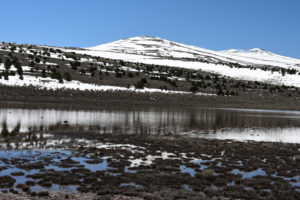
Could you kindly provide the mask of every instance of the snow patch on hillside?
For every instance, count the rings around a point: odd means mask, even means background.
[[[178,60],[169,59],[150,56],[139,55],[122,53],[106,52],[93,51],[89,50],[84,51],[80,50],[76,50],[75,53],[88,54],[94,56],[100,56],[106,58],[121,60],[137,63],[152,64],[164,66],[184,68],[186,69],[201,70],[207,72],[215,73],[220,75],[229,77],[234,79],[243,80],[256,81],[270,84],[300,87],[300,75],[294,74],[295,75],[287,74],[284,76],[278,72],[265,71],[260,68],[253,69],[247,68],[232,68],[226,65],[223,65],[211,63],[206,63],[194,61]]]
[[[22,66],[22,70],[25,72],[29,72],[31,69],[31,67],[27,66]],[[2,71],[6,70],[4,64],[0,64],[0,71]],[[15,72],[18,70],[13,66],[10,66],[12,67],[8,70]]]
[[[74,81],[65,81],[63,84],[58,82],[58,80],[52,79],[48,77],[46,78],[30,76],[31,75],[24,75],[22,81],[17,75],[15,76],[9,76],[9,80],[6,80],[2,77],[0,80],[0,84],[2,85],[13,86],[32,86],[41,89],[51,89],[55,90],[60,89],[67,89],[84,91],[88,90],[93,91],[125,91],[141,93],[153,93],[176,94],[191,94],[191,92],[164,90],[152,88],[136,89],[133,87],[130,88],[114,86],[100,85],[91,84],[85,83],[81,83],[83,82],[72,80]],[[197,93],[197,95],[201,95],[208,96],[214,95],[215,94],[201,93]]]

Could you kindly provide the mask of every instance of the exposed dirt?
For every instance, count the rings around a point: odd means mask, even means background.
[[[238,96],[202,96],[189,94],[182,95],[154,93],[150,94],[150,93],[139,94],[132,92],[100,92],[84,91],[67,90],[61,91],[41,90],[31,87],[16,87],[0,86],[0,107],[27,107],[38,108],[51,107],[67,109],[81,108],[82,109],[94,109],[106,107],[144,106],[170,106],[193,107],[217,107],[246,108],[269,109],[273,109],[300,110],[299,97],[287,97],[267,95],[265,96],[261,96],[253,94]]]

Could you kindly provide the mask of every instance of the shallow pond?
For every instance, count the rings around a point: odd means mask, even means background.
[[[265,110],[243,109],[223,109],[201,108],[141,108],[119,109],[106,109],[93,111],[75,110],[33,109],[13,109],[0,109],[0,128],[2,137],[12,137],[20,132],[35,132],[50,133],[57,130],[86,131],[91,131],[99,133],[124,134],[172,135],[177,136],[222,139],[231,139],[243,141],[247,140],[300,143],[300,112],[296,111],[279,111]]]
[[[180,190],[184,192],[191,192],[204,190],[230,196],[228,190],[241,196],[245,193],[259,197],[263,195],[271,196],[274,191],[288,192],[296,197],[300,191],[300,170],[299,144],[281,143],[251,142],[235,142],[228,140],[216,140],[198,139],[192,137],[200,137],[213,138],[222,135],[234,135],[232,130],[240,130],[239,138],[253,137],[246,130],[251,129],[257,132],[255,137],[259,138],[260,131],[266,134],[264,139],[274,141],[284,138],[289,139],[279,130],[299,129],[298,112],[281,112],[257,111],[208,109],[190,110],[158,110],[94,111],[22,110],[10,110],[2,111],[2,122],[0,149],[0,192],[19,192],[23,191],[31,195],[48,191],[63,191],[67,193],[109,191],[113,194],[121,191],[128,192],[145,191],[153,187]],[[184,137],[158,137],[155,130],[162,132],[158,135],[183,135]],[[298,137],[297,132],[291,132],[296,143]],[[273,135],[263,130],[274,130]],[[148,134],[155,137],[144,137]],[[28,113],[24,117],[21,113]]]

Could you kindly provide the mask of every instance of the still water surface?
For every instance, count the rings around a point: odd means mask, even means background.
[[[27,132],[31,130],[41,130],[48,132],[63,127],[75,131],[95,131],[100,133],[121,134],[135,134],[168,135],[205,138],[227,139],[231,139],[243,141],[248,140],[282,142],[300,143],[300,111],[281,111],[263,110],[237,109],[185,108],[150,108],[112,109],[106,109],[93,111],[79,110],[34,109],[10,109],[0,109],[0,118],[2,135],[4,128],[11,132],[17,127],[21,132]]]

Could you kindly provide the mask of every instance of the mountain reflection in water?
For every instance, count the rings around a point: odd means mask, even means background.
[[[249,140],[264,141],[285,142],[300,143],[300,112],[286,111],[281,111],[230,109],[190,108],[192,109],[150,108],[137,108],[118,110],[111,110],[107,109],[91,111],[87,110],[66,110],[44,109],[13,109],[0,109],[1,135],[1,141],[8,143],[12,140],[26,141],[32,143],[47,140],[45,136],[50,134],[55,131],[94,132],[101,134],[130,134],[169,135],[191,137],[198,137],[222,139]]]

